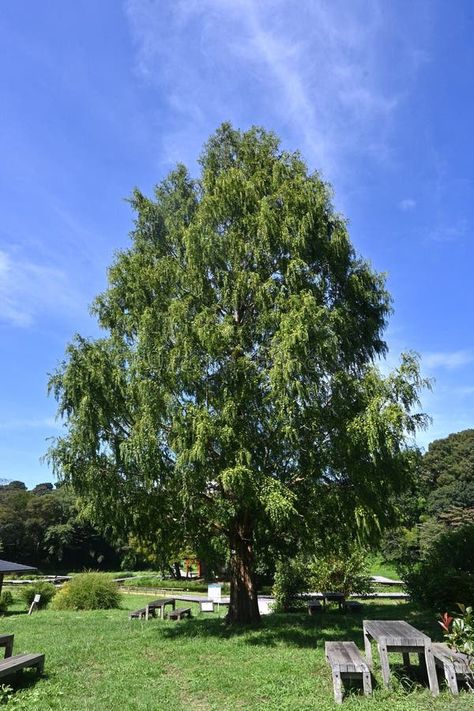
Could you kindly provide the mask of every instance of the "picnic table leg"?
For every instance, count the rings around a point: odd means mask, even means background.
[[[383,642],[378,644],[379,653],[381,664],[381,668],[383,681],[385,686],[388,687],[390,684],[390,671],[388,657],[387,645]]]
[[[433,696],[437,696],[439,693],[439,687],[435,664],[430,642],[430,644],[425,646],[425,659],[430,689]]]
[[[364,640],[364,644],[365,654],[368,666],[372,667],[373,663],[372,656],[372,648],[370,638],[364,626],[363,632]]]
[[[332,677],[333,679],[333,683],[334,695],[336,703],[341,704],[343,700],[341,676],[339,671],[333,671]]]
[[[145,620],[148,621],[149,617],[149,607],[150,606],[146,605],[145,612]]]
[[[8,640],[5,646],[5,658],[10,657],[12,656],[13,652],[13,638],[9,640]]]
[[[408,652],[404,652],[403,654],[402,652],[403,662],[403,663],[405,667],[409,667],[410,665],[410,656]]]
[[[362,678],[364,695],[371,695],[372,693],[372,685],[370,669],[368,672],[364,672]]]
[[[457,679],[454,666],[455,665],[446,663],[442,666],[444,666],[444,673],[446,681],[451,692],[456,695],[459,693]]]

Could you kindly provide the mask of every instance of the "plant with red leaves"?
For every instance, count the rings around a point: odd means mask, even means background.
[[[448,634],[450,633],[450,627],[454,617],[449,615],[446,611],[441,617],[441,618],[438,622],[444,631]]]

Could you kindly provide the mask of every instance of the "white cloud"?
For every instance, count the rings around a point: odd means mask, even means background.
[[[41,429],[60,429],[60,423],[50,416],[45,418],[28,418],[22,419],[14,418],[6,420],[0,420],[0,430],[8,430]]]
[[[445,243],[450,243],[462,240],[469,234],[469,228],[468,221],[463,218],[458,218],[453,220],[451,224],[438,225],[429,235],[429,239],[436,242]]]
[[[422,356],[421,363],[427,367],[432,369],[441,368],[451,370],[465,366],[474,362],[474,356],[471,352],[464,350],[457,350],[459,351],[445,352],[434,352],[426,353]]]
[[[67,275],[59,269],[19,258],[15,258],[5,251],[0,250],[0,321],[23,327],[31,325],[35,317],[46,311],[58,313],[69,311],[77,308],[78,298],[71,286]]]
[[[292,146],[300,147],[313,166],[319,168],[332,180],[342,174],[350,157],[361,156],[383,159],[390,153],[389,135],[395,112],[413,85],[417,71],[426,58],[426,51],[421,47],[424,23],[420,22],[415,33],[414,22],[397,24],[392,12],[382,0],[323,1],[295,5],[287,0],[176,0],[172,3],[149,0],[126,0],[125,9],[137,47],[137,68],[142,77],[160,88],[160,97],[165,96],[175,120],[160,125],[165,159],[171,162],[179,158],[188,162],[190,154],[221,120],[230,119],[241,128],[251,123],[263,123],[278,130]],[[391,41],[398,56],[395,63],[386,61],[386,44]]]
[[[399,202],[399,208],[403,211],[409,211],[413,210],[416,206],[416,202],[414,199],[410,198],[405,198]]]

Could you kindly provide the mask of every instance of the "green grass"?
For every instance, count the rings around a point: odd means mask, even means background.
[[[393,579],[398,580],[400,576],[399,575],[394,565],[391,564],[384,561],[381,555],[375,554],[370,557],[369,562],[370,571],[371,575],[384,576]]]
[[[324,659],[324,640],[353,639],[362,650],[362,615],[345,615],[334,609],[313,617],[306,615],[274,615],[266,617],[259,629],[230,630],[217,615],[200,615],[193,605],[194,619],[177,622],[128,620],[127,611],[144,605],[150,596],[126,595],[120,610],[88,612],[67,612],[41,611],[30,617],[18,609],[0,619],[0,633],[15,632],[15,651],[46,652],[45,677],[38,679],[34,672],[27,672],[7,681],[15,691],[5,708],[30,710],[95,711],[122,709],[129,711],[180,711],[185,709],[227,711],[237,709],[282,711],[335,709],[330,671]],[[446,690],[434,701],[413,673],[408,677],[400,672],[397,656],[392,657],[392,667],[397,673],[392,691],[382,689],[379,669],[375,671],[376,687],[373,698],[367,699],[354,692],[345,700],[343,708],[400,711],[421,710],[472,709],[472,697],[464,693],[455,701]],[[406,619],[436,638],[440,637],[436,622],[430,615],[421,614],[408,603],[388,604],[367,603],[364,610],[364,617]]]

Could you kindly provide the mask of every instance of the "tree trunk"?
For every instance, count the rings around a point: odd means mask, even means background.
[[[176,580],[180,580],[182,576],[181,577],[180,563],[181,562],[177,561],[173,563],[174,575]]]
[[[260,620],[257,593],[253,568],[252,530],[244,525],[238,525],[230,537],[230,548],[231,552],[230,563],[230,601],[229,610],[226,618],[228,623],[237,624],[258,624]]]

